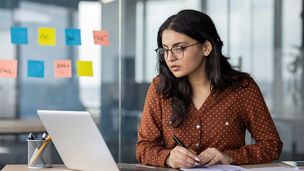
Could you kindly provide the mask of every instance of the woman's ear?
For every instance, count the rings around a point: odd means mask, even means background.
[[[207,56],[211,53],[212,49],[213,48],[211,43],[209,42],[211,41],[206,40],[203,44],[203,55],[206,56]]]

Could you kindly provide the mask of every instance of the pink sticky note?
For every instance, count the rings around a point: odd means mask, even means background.
[[[99,44],[105,46],[109,46],[110,44],[109,42],[108,31],[102,30],[100,31],[93,31],[94,43],[95,44]]]
[[[55,60],[54,64],[55,76],[57,78],[70,78],[72,77],[71,66],[71,60]]]
[[[5,60],[1,59],[0,62],[0,77],[5,77],[16,78],[17,76],[17,60]]]

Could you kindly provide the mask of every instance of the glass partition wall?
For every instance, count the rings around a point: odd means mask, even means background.
[[[102,66],[102,82],[101,129],[103,133],[114,146],[111,150],[120,162],[137,162],[135,157],[137,130],[142,112],[146,92],[153,77],[157,75],[155,48],[157,48],[156,39],[158,29],[165,19],[183,9],[193,9],[205,12],[213,19],[224,44],[223,50],[225,55],[229,57],[232,65],[239,70],[250,73],[259,85],[284,144],[280,160],[299,160],[303,158],[304,149],[301,145],[304,140],[300,133],[304,127],[303,98],[303,59],[302,55],[303,33],[303,18],[301,14],[303,10],[303,0],[252,0],[248,1],[236,0],[157,0],[125,0],[103,5],[103,27],[113,29],[116,25],[106,15],[110,14],[114,17],[113,11],[110,7],[118,9],[119,13],[115,21],[119,21],[116,34],[122,36],[115,39],[120,43],[116,48],[122,51],[109,57],[103,49]],[[255,143],[247,132],[246,143]],[[107,130],[110,130],[117,130],[119,137]],[[111,67],[113,72],[107,73]]]
[[[236,0],[117,0],[107,3],[100,1],[74,0],[70,1],[14,0],[2,0],[0,4],[0,59],[18,59],[18,75],[16,79],[0,77],[0,96],[8,98],[0,104],[0,119],[13,119],[36,118],[36,109],[77,110],[87,110],[91,112],[116,162],[131,163],[137,163],[135,155],[138,128],[147,91],[151,81],[157,74],[155,49],[157,48],[156,39],[158,29],[165,19],[183,9],[193,9],[205,12],[212,18],[224,43],[224,54],[229,57],[233,66],[240,70],[250,73],[259,85],[284,144],[280,160],[298,160],[303,159],[304,149],[301,145],[304,141],[304,136],[300,136],[304,126],[303,100],[304,96],[303,65],[303,19],[301,15],[303,8],[302,0],[252,0],[246,1]],[[27,158],[25,136],[16,137],[9,135],[0,135],[0,162],[7,163],[27,163]],[[72,61],[72,77],[64,79],[54,78],[52,64],[55,59],[67,59]],[[38,40],[37,27],[49,27],[56,28],[56,46],[41,46],[37,44]],[[10,30],[11,26],[28,28],[29,45],[11,45],[10,40]],[[45,76],[41,79],[27,77],[27,63],[29,59],[41,60],[45,61]],[[78,46],[65,46],[64,30],[67,28],[77,28],[81,30],[82,43]],[[93,62],[93,77],[79,77],[77,73],[76,60],[87,60]],[[106,46],[94,45],[92,30],[107,30],[110,44]],[[252,143],[249,133],[245,143]],[[56,155],[55,162],[60,163],[60,157]]]

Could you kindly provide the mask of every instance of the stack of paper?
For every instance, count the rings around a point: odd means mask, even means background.
[[[270,167],[258,168],[254,168],[248,169],[233,165],[227,165],[217,164],[219,165],[215,165],[208,167],[203,167],[205,166],[200,167],[187,169],[183,168],[181,168],[181,170],[188,171],[294,171],[299,170],[295,168],[279,167]]]

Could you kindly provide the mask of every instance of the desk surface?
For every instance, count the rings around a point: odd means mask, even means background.
[[[29,132],[36,133],[42,133],[46,131],[44,127],[39,118],[33,118],[31,119],[10,119],[0,120],[0,134],[28,134]]]
[[[58,165],[53,165],[53,167],[52,168],[40,169],[33,169],[27,168],[27,165],[6,165],[3,169],[3,171],[71,171],[68,169],[63,165],[62,164],[60,165],[56,164]],[[178,169],[172,169],[156,167],[149,166],[138,164],[129,164],[122,163],[118,164],[118,166],[121,171],[147,171],[151,170],[168,171],[175,171]],[[241,167],[247,168],[251,168],[270,167],[276,167],[283,166],[288,167],[288,166],[282,163],[265,163],[267,164],[248,165],[242,165]]]

